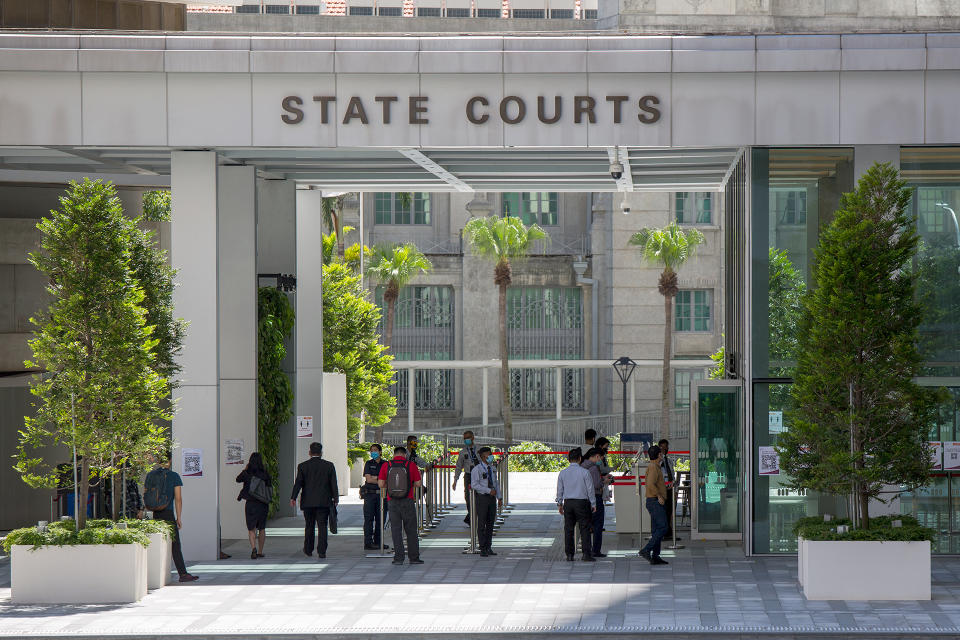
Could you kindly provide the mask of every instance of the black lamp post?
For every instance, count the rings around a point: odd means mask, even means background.
[[[627,383],[637,365],[631,358],[624,356],[613,362],[613,367],[623,383],[623,433],[627,433]]]

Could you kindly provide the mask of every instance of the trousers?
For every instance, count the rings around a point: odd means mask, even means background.
[[[404,534],[406,534],[407,542],[407,555],[411,561],[420,559],[416,509],[413,499],[407,498],[391,498],[388,502],[388,512],[391,523],[391,531],[394,548],[394,561],[402,561],[405,553],[404,540]]]
[[[481,551],[489,551],[492,546],[492,541],[494,525],[496,521],[497,507],[497,502],[496,498],[488,494],[477,493],[475,498],[478,538],[478,546]]]
[[[173,509],[169,508],[163,510],[153,512],[153,518],[157,520],[162,520],[173,523],[173,530],[172,553],[175,566],[179,575],[183,575],[188,574],[185,565],[182,553],[182,549],[179,534],[179,530],[176,524],[176,518]]]
[[[380,495],[377,493],[365,497],[363,506],[364,526],[364,546],[380,546],[381,542],[381,536],[384,513],[381,512],[380,505]]]
[[[314,548],[315,530],[319,529],[319,534],[316,547],[319,554],[325,555],[328,544],[328,520],[330,513],[330,507],[306,507],[302,509],[304,515],[305,525],[305,533],[303,551],[308,555],[312,554]]]
[[[605,509],[601,493],[596,496],[597,502],[596,507],[596,511],[592,513],[591,521],[592,535],[591,543],[592,555],[597,556],[602,550],[602,535],[604,523]]]
[[[591,527],[591,511],[589,499],[566,499],[563,504],[564,512],[564,543],[566,556],[575,555],[574,531],[575,527],[579,526],[582,551],[584,557],[591,557],[591,541],[590,537]]]
[[[659,557],[661,553],[661,542],[667,530],[667,523],[664,506],[660,504],[657,498],[648,497],[646,500],[646,506],[651,518],[652,534],[650,539],[643,549],[644,551],[648,551],[652,557]]]

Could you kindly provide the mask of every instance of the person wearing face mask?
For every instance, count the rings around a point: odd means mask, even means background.
[[[590,547],[593,557],[607,557],[601,551],[604,520],[604,507],[602,496],[605,485],[600,472],[602,451],[596,447],[588,450],[580,464],[590,473],[596,501],[596,508],[591,515],[591,526],[592,534]]]
[[[364,504],[363,510],[364,520],[364,550],[380,550],[382,525],[385,520],[385,513],[381,511],[381,504],[378,480],[381,468],[385,462],[382,457],[382,450],[380,444],[372,444],[370,448],[370,459],[365,463],[363,471],[364,485],[360,488]],[[389,549],[389,545],[383,544],[383,550]]]
[[[470,524],[470,508],[471,470],[479,463],[479,459],[476,449],[473,431],[468,430],[463,433],[464,446],[459,453],[454,474],[453,486],[453,490],[456,491],[457,483],[461,473],[464,473],[464,495],[466,503],[467,513],[463,523]]]
[[[601,461],[598,466],[601,477],[604,483],[604,489],[602,493],[603,502],[609,502],[611,497],[612,492],[610,486],[613,480],[613,467],[608,466],[607,455],[610,445],[610,441],[605,437],[601,437],[596,440],[595,447],[601,452]]]
[[[471,472],[471,486],[476,495],[475,500],[478,535],[478,543],[481,557],[497,555],[492,549],[492,542],[493,528],[496,518],[498,505],[502,505],[502,499],[495,466],[492,461],[492,450],[488,447],[482,447],[478,453],[480,460],[478,464],[474,466]]]

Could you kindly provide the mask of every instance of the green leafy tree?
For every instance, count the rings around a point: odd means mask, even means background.
[[[56,466],[43,458],[43,449],[53,446],[75,451],[78,458],[79,528],[84,528],[90,483],[119,473],[127,460],[156,455],[165,449],[168,439],[161,424],[172,417],[164,406],[170,388],[156,367],[155,350],[158,342],[147,322],[143,290],[131,268],[131,249],[137,232],[134,222],[125,217],[113,184],[85,179],[82,183],[72,182],[55,210],[37,224],[41,234],[40,250],[30,255],[30,261],[48,280],[51,305],[32,320],[37,328],[30,342],[32,357],[25,365],[45,371],[31,385],[36,414],[25,418],[15,467],[26,483],[34,487],[55,487],[60,475]]]
[[[131,236],[131,250],[130,267],[144,294],[143,306],[146,312],[146,325],[153,327],[152,337],[156,340],[154,368],[175,388],[178,384],[177,377],[181,368],[177,361],[182,345],[187,326],[186,320],[175,317],[173,300],[174,280],[177,272],[169,265],[166,252],[160,249],[153,232],[143,228],[143,222],[168,222],[170,215],[170,191],[150,191],[143,194],[143,216],[135,220]]]
[[[367,271],[367,276],[385,285],[383,298],[387,308],[387,316],[384,325],[383,345],[391,348],[396,305],[401,289],[406,286],[419,274],[428,272],[432,267],[432,263],[414,244],[409,244],[391,246],[381,245],[374,247],[371,261]]]
[[[322,198],[322,213],[323,221],[329,231],[335,235],[337,242],[336,246],[337,250],[336,255],[341,258],[344,253],[344,238],[345,232],[342,227],[343,209],[345,201],[350,193],[342,193],[335,196]]]
[[[286,355],[285,341],[291,334],[295,324],[295,313],[287,295],[278,289],[269,287],[260,287],[258,293],[258,446],[270,477],[276,482],[279,476],[279,456],[280,428],[293,414],[294,392],[288,376],[283,370],[282,363]],[[275,513],[279,506],[279,492],[275,491],[270,507],[270,514]]]
[[[665,319],[664,332],[663,373],[661,406],[662,410],[661,423],[662,437],[669,439],[670,433],[670,416],[671,356],[673,324],[673,301],[679,290],[677,272],[682,265],[695,254],[698,246],[704,242],[704,235],[698,229],[683,229],[673,220],[669,225],[663,228],[645,228],[635,234],[629,239],[629,244],[640,248],[641,257],[646,262],[663,267],[658,284],[658,290],[664,298]]]
[[[955,376],[960,375],[960,367],[948,363],[960,363],[960,348],[957,337],[960,332],[960,266],[960,250],[952,237],[948,240],[941,237],[922,242],[916,262],[917,267],[919,298],[924,306],[924,318],[920,327],[922,352],[928,363],[942,363],[927,367],[926,375]]]
[[[709,356],[714,365],[708,373],[708,378],[712,380],[725,379],[725,346],[721,345],[716,352]]]
[[[789,377],[798,351],[798,330],[802,314],[802,300],[806,287],[802,274],[796,270],[785,252],[770,246],[768,257],[768,300],[770,377]]]
[[[392,357],[386,354],[386,347],[380,344],[377,328],[380,321],[380,310],[368,298],[367,292],[360,286],[360,277],[345,264],[335,262],[323,268],[323,336],[324,372],[343,372],[346,376],[348,427],[348,439],[356,440],[363,426],[360,417],[363,412],[367,424],[377,427],[389,421],[396,413],[395,400],[388,392],[393,379]]]
[[[526,226],[519,217],[510,216],[506,217],[484,217],[470,219],[464,228],[463,234],[475,254],[494,263],[494,283],[498,286],[499,343],[501,366],[500,377],[505,440],[508,448],[512,443],[513,439],[512,410],[510,397],[509,354],[507,344],[507,290],[512,282],[512,263],[527,257],[536,241],[549,238],[546,232],[536,224]]]
[[[908,491],[928,484],[931,465],[927,437],[935,406],[936,393],[918,386],[912,379],[921,372],[922,360],[918,347],[918,329],[923,311],[916,299],[916,275],[908,268],[918,249],[915,221],[906,214],[912,193],[890,164],[876,164],[863,175],[853,192],[844,194],[834,220],[822,236],[815,255],[814,287],[804,296],[799,333],[798,364],[791,392],[793,400],[792,421],[777,443],[782,468],[791,476],[790,487],[853,496],[862,528],[870,528],[869,506],[886,485],[903,485]]]

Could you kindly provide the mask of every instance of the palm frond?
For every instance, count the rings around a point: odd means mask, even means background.
[[[675,271],[695,254],[697,249],[705,240],[703,235],[698,229],[684,229],[674,221],[662,228],[645,228],[630,237],[628,244],[639,247],[642,260],[654,264],[661,265],[668,269]]]
[[[475,255],[495,261],[523,259],[529,255],[534,243],[541,240],[549,240],[548,234],[535,223],[527,227],[519,217],[510,216],[501,218],[489,216],[470,220],[464,228],[463,235],[470,245]]]
[[[366,270],[367,276],[386,285],[392,284],[398,288],[404,287],[415,277],[432,269],[432,262],[414,245],[409,243],[402,245],[376,245],[371,252],[370,265]]]

